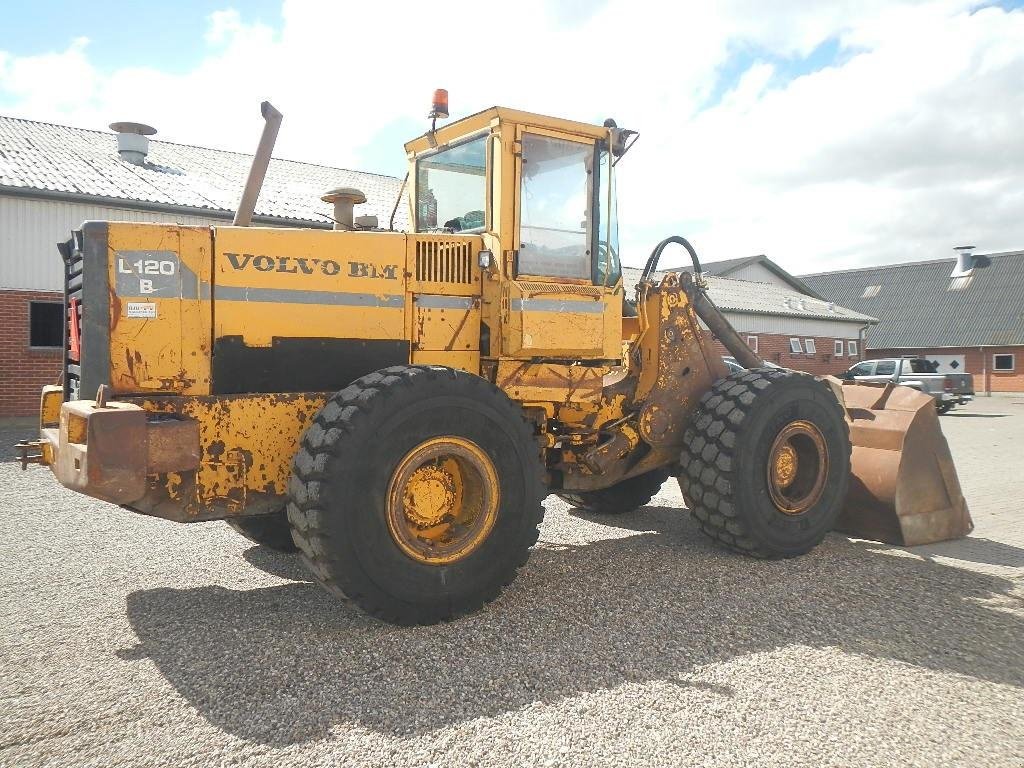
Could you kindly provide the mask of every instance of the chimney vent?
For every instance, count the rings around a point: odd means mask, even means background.
[[[324,202],[334,203],[334,230],[354,230],[353,205],[365,203],[367,199],[363,192],[355,188],[341,187],[326,192],[321,198]]]
[[[148,137],[156,133],[156,129],[144,124],[132,122],[114,122],[108,127],[117,134],[118,150],[121,159],[136,165],[144,165],[148,154],[149,144]]]
[[[957,254],[957,263],[950,277],[955,279],[971,275],[975,266],[975,261],[973,253],[975,246],[958,246],[953,249]]]

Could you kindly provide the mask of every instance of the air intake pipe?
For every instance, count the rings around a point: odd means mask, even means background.
[[[254,211],[265,177],[283,117],[267,100],[261,103],[261,114],[266,122],[239,202],[233,222],[233,226],[250,226]]]

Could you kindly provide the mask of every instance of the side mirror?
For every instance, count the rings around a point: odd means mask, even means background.
[[[491,251],[485,249],[478,252],[478,264],[481,269],[488,270],[491,268],[493,261],[493,255]]]

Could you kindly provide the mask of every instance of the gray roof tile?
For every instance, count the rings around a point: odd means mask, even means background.
[[[226,213],[234,211],[251,162],[251,155],[151,139],[145,166],[137,166],[120,159],[115,134],[0,116],[0,187],[9,193],[40,191],[60,195],[106,198],[128,203],[186,207]],[[274,158],[271,162],[255,212],[256,216],[329,224],[332,206],[319,200],[320,195],[332,187],[351,186],[364,191],[368,202],[355,208],[356,215],[377,214],[381,226],[386,227],[402,181],[394,177]],[[407,205],[399,205],[395,222],[398,229],[407,229]]]
[[[922,348],[1024,344],[1024,250],[987,255],[989,266],[975,268],[969,283],[960,290],[951,290],[951,273],[956,262],[954,258],[807,275],[800,278],[825,298],[880,317],[880,323],[867,335],[870,348]]]
[[[708,284],[708,294],[718,307],[724,311],[730,312],[840,321],[864,324],[877,322],[873,316],[848,309],[838,304],[819,300],[794,290],[788,291],[774,284],[749,281],[717,276],[705,273],[705,278]],[[623,280],[627,297],[633,297],[642,269],[623,267]]]

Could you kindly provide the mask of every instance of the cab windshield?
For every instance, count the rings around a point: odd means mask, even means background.
[[[448,148],[417,160],[416,165],[416,229],[420,232],[441,229],[457,232],[478,233],[484,231],[485,221],[486,189],[485,135]]]

